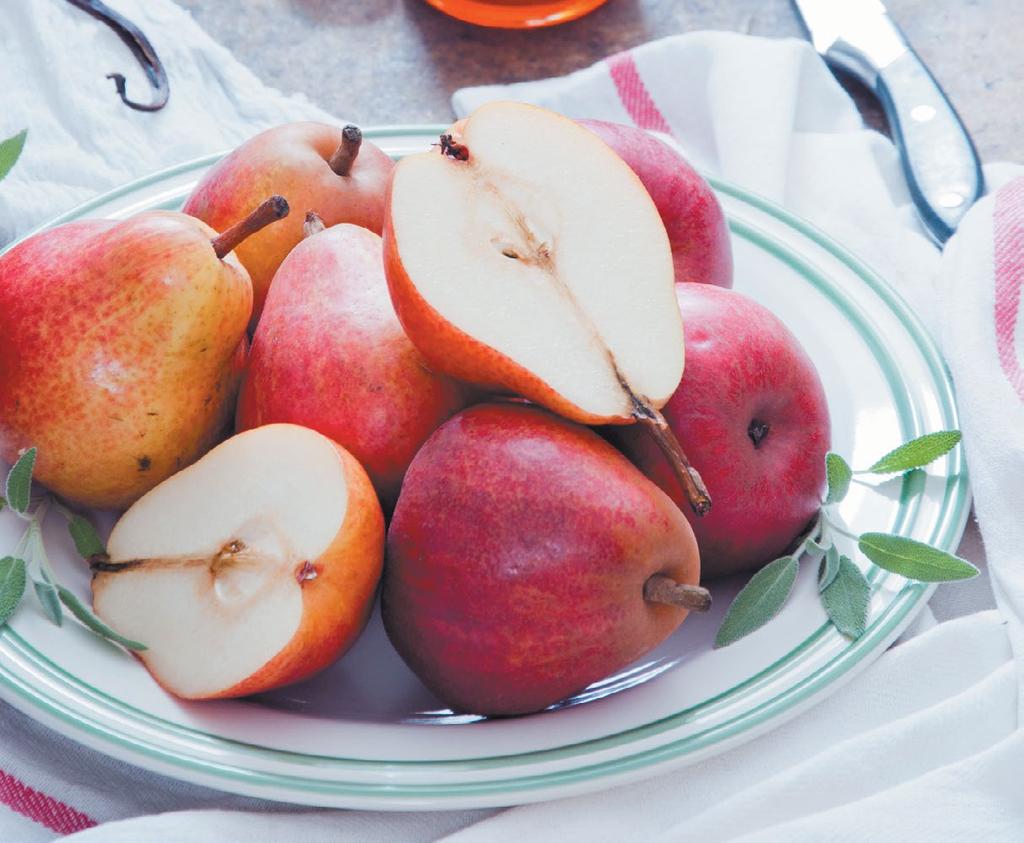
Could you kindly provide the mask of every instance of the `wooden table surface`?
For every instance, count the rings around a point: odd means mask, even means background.
[[[445,121],[451,117],[450,96],[455,89],[466,85],[543,78],[576,70],[610,54],[656,38],[699,29],[723,29],[760,35],[803,37],[789,0],[613,0],[582,20],[547,29],[524,32],[483,29],[449,19],[420,0],[179,0],[212,36],[229,48],[265,82],[286,92],[301,92],[330,112],[363,125]],[[960,111],[984,160],[1024,160],[1024,52],[1018,44],[1024,32],[1024,4],[1019,0],[886,0],[891,13]],[[874,126],[879,121],[867,95],[853,91]]]

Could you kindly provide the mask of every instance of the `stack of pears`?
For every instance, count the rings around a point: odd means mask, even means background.
[[[36,235],[0,258],[0,457],[12,462],[26,447],[38,448],[37,478],[57,495],[81,506],[124,509],[102,559],[93,559],[95,611],[119,633],[148,645],[141,657],[157,681],[176,696],[199,699],[248,695],[307,677],[345,653],[366,622],[381,577],[383,623],[395,648],[428,687],[455,710],[492,715],[524,714],[549,707],[638,659],[709,602],[692,525],[711,509],[712,498],[660,408],[679,400],[687,346],[676,291],[677,276],[722,288],[731,285],[731,258],[721,211],[703,180],[691,172],[656,205],[658,162],[667,175],[679,164],[675,153],[647,158],[635,136],[600,123],[586,127],[539,107],[492,102],[451,128],[432,150],[393,163],[354,127],[290,124],[256,135],[207,173],[179,213],[147,212],[126,220],[77,222]],[[590,426],[635,429],[655,483]]]

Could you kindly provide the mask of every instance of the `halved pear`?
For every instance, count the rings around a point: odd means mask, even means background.
[[[403,158],[393,173],[384,230],[385,266],[391,295],[402,325],[431,368],[473,383],[522,395],[571,419],[588,424],[645,422],[670,454],[697,507],[707,508],[706,493],[657,411],[677,389],[684,367],[683,325],[675,301],[673,264],[668,238],[655,205],[632,170],[600,139],[568,118],[531,105],[497,101],[483,106],[444,135],[437,150]]]
[[[172,694],[191,699],[238,697],[297,681],[329,665],[355,641],[367,621],[382,568],[384,527],[381,509],[365,471],[342,447],[310,429],[290,424],[273,424],[235,435],[142,497],[118,521],[108,541],[108,560],[94,561],[94,611],[116,631],[147,646],[139,655],[156,680]]]

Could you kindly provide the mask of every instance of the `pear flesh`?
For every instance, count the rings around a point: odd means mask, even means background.
[[[459,138],[458,155],[435,152],[406,157],[396,168],[391,193],[390,226],[404,272],[423,301],[453,327],[539,380],[544,385],[526,396],[551,407],[550,392],[571,405],[570,417],[587,422],[632,420],[639,405],[659,408],[674,392],[683,372],[683,328],[674,301],[672,258],[667,235],[654,204],[630,168],[599,139],[570,120],[540,108],[513,103],[495,103],[481,107],[466,122]],[[508,386],[492,361],[491,386]]]
[[[94,564],[94,606],[98,615],[118,632],[147,646],[140,656],[161,685],[182,698],[228,696],[261,671],[296,638],[303,623],[313,622],[308,647],[297,653],[295,664],[322,648],[322,632],[343,621],[344,601],[331,600],[324,617],[310,618],[305,591],[347,586],[350,598],[362,589],[363,597],[352,609],[353,616],[366,615],[380,571],[384,523],[365,472],[332,441],[304,427],[272,424],[230,438],[193,465],[151,490],[121,517],[108,540],[108,559]],[[350,553],[343,543],[345,525],[367,522],[369,530],[353,537],[360,546]],[[369,504],[371,519],[350,519],[350,508]],[[335,573],[346,566],[353,568],[344,584]],[[292,664],[263,673],[287,676]]]

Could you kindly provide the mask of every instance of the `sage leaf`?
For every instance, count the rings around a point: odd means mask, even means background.
[[[839,559],[837,572],[830,584],[821,592],[821,600],[829,617],[842,634],[852,639],[859,637],[866,628],[870,598],[870,586],[860,569],[847,556],[841,555]]]
[[[6,480],[5,496],[11,508],[20,513],[25,513],[30,503],[31,481],[36,457],[37,449],[33,447],[25,451],[14,464],[9,473]]]
[[[79,515],[74,515],[68,524],[68,530],[74,542],[76,550],[81,557],[87,560],[98,554],[105,554],[105,548],[91,522]]]
[[[863,554],[880,567],[908,578],[926,582],[941,582],[968,579],[978,575],[978,569],[968,561],[923,543],[904,537],[882,533],[865,533],[860,536],[858,546]]]
[[[11,556],[7,556],[0,559],[0,626],[5,625],[17,608],[25,592],[27,576],[26,571],[26,564],[23,559]]]
[[[829,587],[839,572],[840,564],[840,554],[834,545],[829,547],[820,563],[819,574],[819,592],[822,592]]]
[[[827,547],[813,539],[809,539],[806,545],[807,551],[815,555],[821,555],[827,553]]]
[[[870,467],[867,472],[878,474],[897,473],[925,466],[952,450],[961,440],[962,436],[960,430],[948,430],[928,434],[915,439],[889,452]]]
[[[22,130],[21,132],[1,142],[0,143],[0,181],[7,175],[21,155],[27,135],[27,130]]]
[[[62,626],[63,620],[63,613],[57,589],[51,582],[33,579],[34,592],[46,616],[57,626]]]
[[[714,647],[725,647],[744,637],[767,623],[781,610],[793,588],[799,567],[797,560],[792,557],[782,557],[771,562],[755,574],[732,602],[718,631]]]
[[[101,636],[130,650],[137,651],[142,651],[147,649],[145,645],[122,636],[104,623],[68,589],[58,585],[57,589],[61,601],[81,623],[94,632]]]
[[[852,477],[852,470],[846,461],[839,455],[830,451],[826,456],[826,475],[828,487],[828,491],[825,503],[832,504],[841,502],[845,497],[848,491]]]

